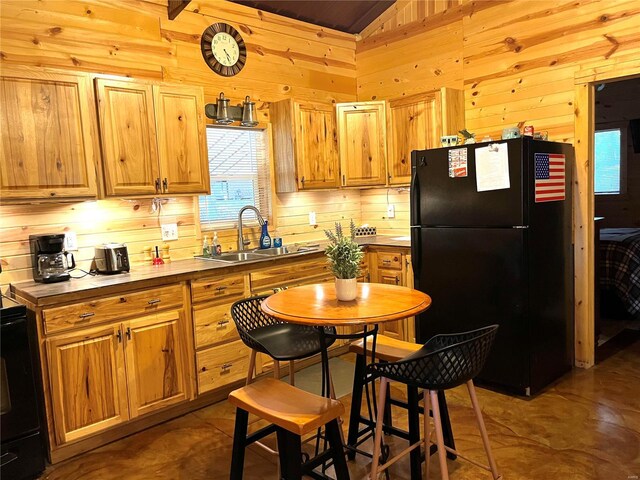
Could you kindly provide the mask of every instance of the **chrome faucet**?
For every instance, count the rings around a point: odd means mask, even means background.
[[[250,245],[251,241],[247,239],[245,241],[243,234],[243,230],[242,217],[243,213],[247,210],[251,210],[255,212],[258,221],[261,226],[264,224],[264,220],[257,208],[251,205],[246,205],[240,209],[238,217],[238,250],[241,251],[245,249],[245,246]]]

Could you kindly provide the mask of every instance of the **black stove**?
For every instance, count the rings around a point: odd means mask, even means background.
[[[0,362],[0,422],[1,440],[0,475],[3,480],[19,480],[37,477],[44,469],[44,455],[40,431],[38,397],[34,372],[36,371],[34,357],[30,351],[27,312],[26,306],[4,296],[0,296],[0,335],[1,339]]]

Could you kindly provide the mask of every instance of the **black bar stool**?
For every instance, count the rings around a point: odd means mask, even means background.
[[[281,477],[285,480],[296,480],[311,474],[312,470],[332,458],[337,480],[348,480],[349,476],[339,429],[338,419],[344,412],[344,406],[339,401],[306,392],[281,381],[267,378],[232,391],[229,396],[229,400],[236,408],[236,418],[230,480],[242,480],[246,446],[275,431],[277,435]],[[301,437],[323,426],[326,425],[326,437],[330,447],[314,458],[302,463]],[[247,436],[248,418],[249,412],[270,422],[271,426]]]
[[[378,333],[374,342],[373,338],[367,337],[366,348],[364,338],[350,343],[349,351],[356,354],[356,360],[347,444],[351,447],[356,447],[374,434],[375,424],[369,400],[367,402],[369,416],[363,416],[361,412],[362,397],[368,384],[374,377],[365,380],[367,357],[373,355],[374,361],[389,362],[397,361],[421,349],[423,345],[395,339]],[[390,389],[387,385],[383,432],[408,440],[411,445],[420,440],[420,425],[419,414],[424,413],[419,405],[420,395],[417,388],[407,385],[407,402],[391,398]],[[445,444],[453,450],[455,447],[444,392],[438,392],[442,415]],[[402,430],[392,425],[390,408],[391,404],[407,410],[409,431]],[[410,464],[413,479],[420,476],[422,456],[419,450],[412,451]],[[348,456],[351,459],[355,458],[356,449],[349,449]],[[455,459],[455,455],[448,453],[449,458]],[[428,453],[433,453],[437,450],[434,445],[433,451]]]
[[[389,381],[396,381],[424,390],[424,412],[432,410],[434,422],[438,455],[443,480],[449,479],[445,453],[450,452],[491,472],[494,480],[501,478],[491,451],[486,430],[472,380],[482,369],[490,351],[498,326],[493,325],[468,332],[434,336],[429,340],[416,352],[396,362],[376,363],[369,366],[368,370],[373,376],[380,377],[381,383],[377,409],[377,419],[371,475],[371,479],[375,480],[379,472],[387,468],[401,456],[420,448],[420,442],[414,443],[398,455],[379,466],[387,385]],[[489,463],[488,467],[461,455],[458,451],[444,444],[438,392],[453,388],[466,383]],[[425,451],[429,450],[431,442],[429,415],[424,415]],[[429,461],[430,455],[425,458],[426,474],[428,478]]]

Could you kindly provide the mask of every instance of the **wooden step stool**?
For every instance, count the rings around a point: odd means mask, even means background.
[[[236,418],[230,479],[241,480],[243,475],[244,458],[246,446],[275,431],[277,436],[281,478],[288,480],[298,479],[332,457],[337,479],[341,480],[349,478],[343,447],[339,430],[338,419],[344,412],[344,406],[339,401],[315,395],[299,389],[279,380],[266,378],[233,391],[229,394],[229,402],[236,407]],[[302,436],[314,431],[326,424],[326,434],[330,449],[302,464]],[[248,418],[249,413],[271,422],[270,426],[247,436]]]

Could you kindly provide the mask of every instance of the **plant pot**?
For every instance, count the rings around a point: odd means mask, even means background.
[[[335,278],[335,284],[336,296],[339,301],[351,301],[355,299],[357,295],[357,278],[347,279],[343,279]]]

